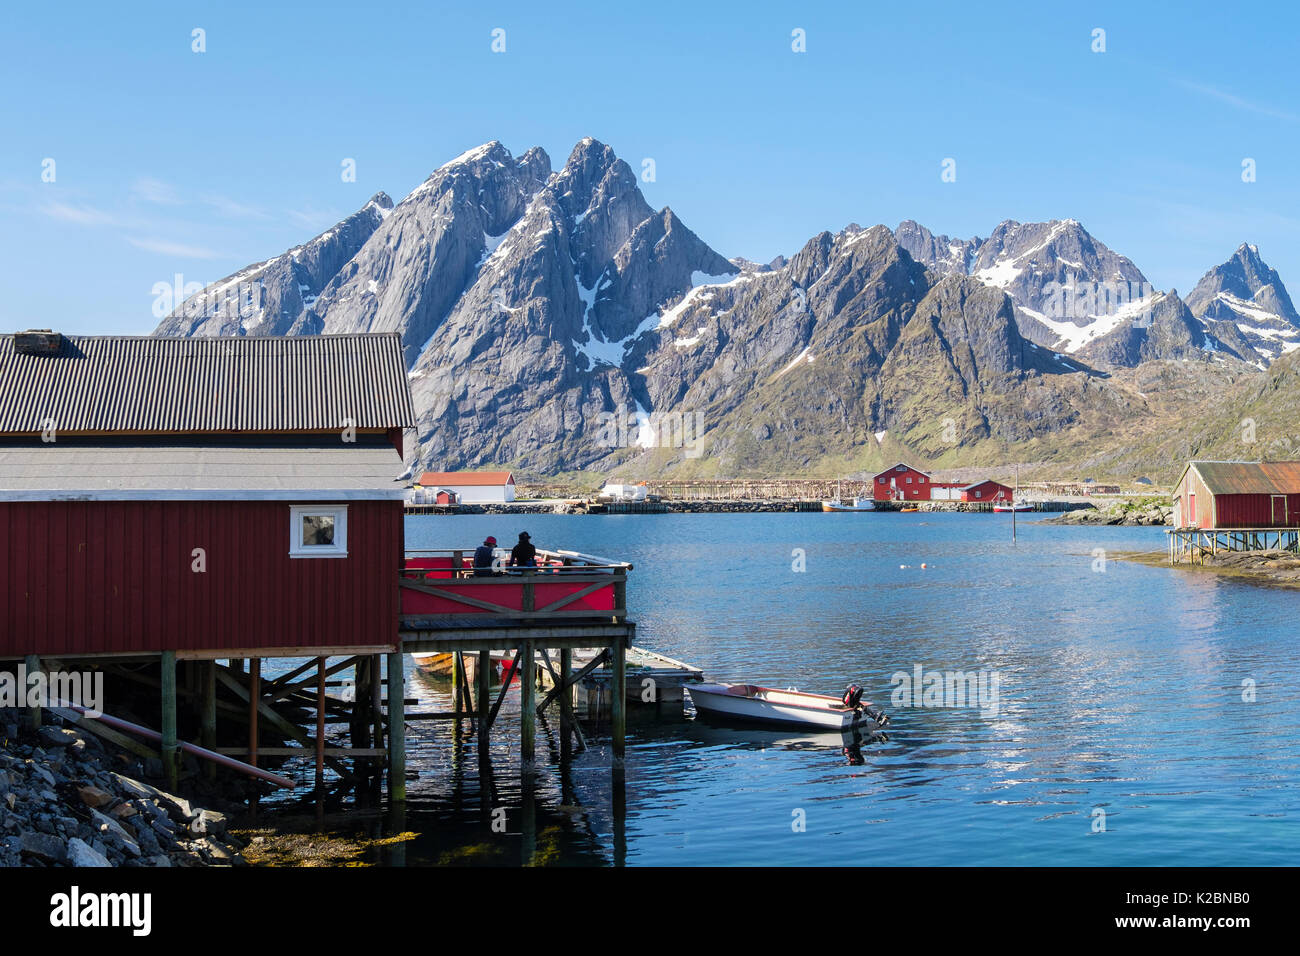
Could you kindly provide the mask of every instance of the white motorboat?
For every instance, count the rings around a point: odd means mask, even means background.
[[[697,710],[700,714],[770,724],[818,727],[842,731],[856,728],[868,733],[877,731],[888,723],[888,717],[876,707],[860,699],[861,692],[855,686],[846,691],[845,698],[853,701],[850,705],[845,699],[793,690],[781,690],[753,685],[733,685],[703,683],[685,685]]]

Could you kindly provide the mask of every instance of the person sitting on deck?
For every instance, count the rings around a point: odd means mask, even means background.
[[[512,550],[510,561],[511,567],[524,567],[535,568],[537,549],[531,544],[530,535],[526,532],[520,532],[519,540]]]
[[[473,562],[474,576],[490,576],[497,573],[494,568],[495,560],[495,550],[497,542],[494,536],[488,536],[482,545],[476,549]]]

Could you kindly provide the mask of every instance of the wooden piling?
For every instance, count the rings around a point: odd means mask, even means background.
[[[161,681],[161,758],[166,779],[170,790],[174,791],[178,789],[179,772],[177,729],[176,656],[175,651],[162,651],[160,657]]]
[[[568,761],[572,754],[572,722],[570,718],[571,709],[569,703],[572,698],[572,691],[566,688],[562,693],[560,699],[560,718],[559,722],[561,761]],[[572,669],[572,650],[566,647],[559,650],[559,677],[562,682],[568,680]]]
[[[249,662],[249,731],[248,762],[256,768],[258,757],[258,728],[259,706],[261,695],[261,658],[252,658]]]
[[[42,708],[38,705],[27,708],[26,713],[29,729],[35,733],[41,726],[43,721]],[[42,673],[42,664],[39,655],[25,655],[24,664],[28,680],[34,674]],[[29,686],[24,686],[18,690],[25,697]]]
[[[200,689],[201,699],[200,704],[201,744],[205,749],[215,750],[217,744],[216,733],[216,660],[201,662]],[[217,765],[210,761],[204,761],[204,776],[209,780],[215,780]]]
[[[611,686],[611,721],[613,758],[616,765],[620,765],[624,759],[626,723],[626,646],[620,638],[613,646],[613,672]]]
[[[387,705],[389,745],[388,749],[389,763],[389,795],[391,803],[403,803],[406,798],[405,720],[403,655],[400,651],[388,654],[387,679]]]
[[[478,748],[481,755],[486,755],[489,751],[490,695],[491,660],[490,651],[484,650],[479,652],[477,667],[477,683],[478,687],[477,700],[479,721],[478,726]]]
[[[317,657],[317,698],[315,756],[315,782],[318,794],[323,793],[324,783],[324,756],[325,734],[326,700],[326,680],[327,658],[323,657]]]
[[[525,641],[522,645],[518,678],[521,683],[520,719],[521,723],[521,756],[522,766],[525,771],[531,771],[535,760],[536,707],[535,694],[537,677],[533,641]]]

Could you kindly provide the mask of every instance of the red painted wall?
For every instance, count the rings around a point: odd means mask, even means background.
[[[1266,494],[1222,494],[1215,497],[1217,528],[1264,528],[1276,526],[1294,526],[1300,523],[1300,494],[1290,494],[1286,496],[1286,518],[1280,514],[1275,521],[1272,515],[1271,496]],[[1197,499],[1197,524],[1201,527],[1210,527],[1208,509],[1198,494]]]
[[[892,468],[873,477],[873,499],[878,500],[890,500],[895,493],[890,484],[891,478],[902,493],[902,500],[911,501],[930,500],[930,478],[923,473],[907,466],[902,472]],[[911,484],[907,483],[910,476]]]
[[[966,502],[1010,502],[1014,490],[1004,485],[990,480],[981,483],[972,488],[962,492],[962,500]],[[975,495],[978,490],[979,496]]]
[[[30,653],[57,654],[262,647],[327,646],[392,643],[397,636],[398,572],[404,558],[403,515],[401,501],[348,502],[348,558],[289,558],[290,502],[0,502],[0,656]],[[206,550],[206,573],[191,571],[194,548]]]

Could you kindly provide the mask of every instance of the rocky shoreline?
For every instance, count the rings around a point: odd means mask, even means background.
[[[150,867],[245,866],[239,838],[227,832],[227,814],[202,807],[136,778],[146,776],[138,759],[124,754],[79,729],[47,724],[34,733],[25,727],[25,716],[17,709],[0,709],[0,866]]]
[[[1053,523],[1075,525],[1088,525],[1161,526],[1172,524],[1172,504],[1144,500],[1136,502],[1120,502],[1100,509],[1093,505],[1070,511],[1045,519],[1045,523]]]

